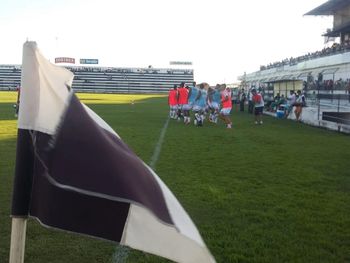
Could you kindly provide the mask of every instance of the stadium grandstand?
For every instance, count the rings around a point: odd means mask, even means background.
[[[264,99],[271,102],[276,94],[287,96],[290,90],[302,90],[307,100],[309,105],[313,105],[318,107],[317,121],[326,119],[323,113],[325,110],[341,112],[350,112],[350,1],[346,0],[330,0],[306,13],[305,15],[318,16],[333,16],[333,29],[329,30],[323,35],[326,40],[334,40],[333,45],[322,50],[307,54],[294,58],[289,58],[260,67],[259,71],[246,74],[239,77],[242,86],[248,88],[255,87],[264,91]],[[349,120],[344,120],[338,116],[334,122],[345,122],[350,126]]]
[[[73,89],[79,92],[115,93],[164,93],[174,86],[184,82],[191,85],[194,80],[192,69],[156,68],[149,67],[145,68],[94,67],[76,66],[67,66],[65,67],[74,73]],[[21,65],[0,65],[0,90],[14,90],[20,85],[21,73]]]
[[[265,66],[261,66],[259,71],[240,76],[239,79],[246,85],[266,88],[268,94],[278,93],[287,95],[289,90],[304,90],[308,96],[315,91],[323,98],[332,98],[332,95],[339,94],[342,99],[348,101],[348,96],[350,88],[350,2],[345,0],[331,0],[305,14],[306,15],[334,15],[334,20],[333,30],[330,30],[323,35],[326,37],[339,37],[341,43],[335,43],[330,47],[294,58],[290,58],[277,62],[271,63]]]

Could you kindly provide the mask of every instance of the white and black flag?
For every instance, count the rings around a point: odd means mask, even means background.
[[[23,49],[20,107],[19,111],[17,153],[12,209],[12,217],[34,217],[46,226],[109,240],[137,249],[179,262],[215,262],[192,221],[171,192],[153,171],[140,159],[132,151],[106,123],[92,111],[80,102],[70,88],[74,75],[67,69],[53,65],[40,53],[35,42],[25,42]]]

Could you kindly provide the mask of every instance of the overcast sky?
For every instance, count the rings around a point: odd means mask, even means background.
[[[264,65],[293,56],[297,56],[322,49],[324,45],[322,34],[328,28],[332,28],[332,17],[302,16],[307,12],[325,2],[327,0],[214,0],[210,1],[182,0],[171,1],[161,0],[29,0],[1,0],[0,17],[0,64],[21,64],[22,46],[26,39],[36,41],[43,54],[52,61],[57,56],[74,57],[77,61],[81,58],[97,58],[102,66],[127,67],[170,67],[169,61],[192,61],[196,82],[206,81],[213,85],[224,82],[229,83],[236,82],[238,76],[258,70],[260,65]]]

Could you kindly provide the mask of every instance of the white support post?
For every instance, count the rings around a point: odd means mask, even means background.
[[[24,262],[25,242],[26,236],[26,232],[27,218],[19,218],[13,217],[12,220],[11,242],[9,263],[22,263]]]

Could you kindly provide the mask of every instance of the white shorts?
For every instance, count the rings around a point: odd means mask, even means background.
[[[226,116],[229,115],[230,115],[231,109],[232,108],[222,108],[220,111],[221,114]]]
[[[178,105],[171,105],[170,108],[172,110],[177,110],[178,109]]]
[[[183,108],[183,104],[178,104],[177,107],[177,109],[181,111]]]
[[[182,108],[182,110],[191,110],[192,109],[192,105],[190,104],[184,104]]]
[[[198,105],[194,105],[192,110],[196,112],[203,111],[204,109],[204,108]]]
[[[209,105],[209,107],[215,110],[218,110],[219,108],[219,104],[216,102],[211,102]]]

